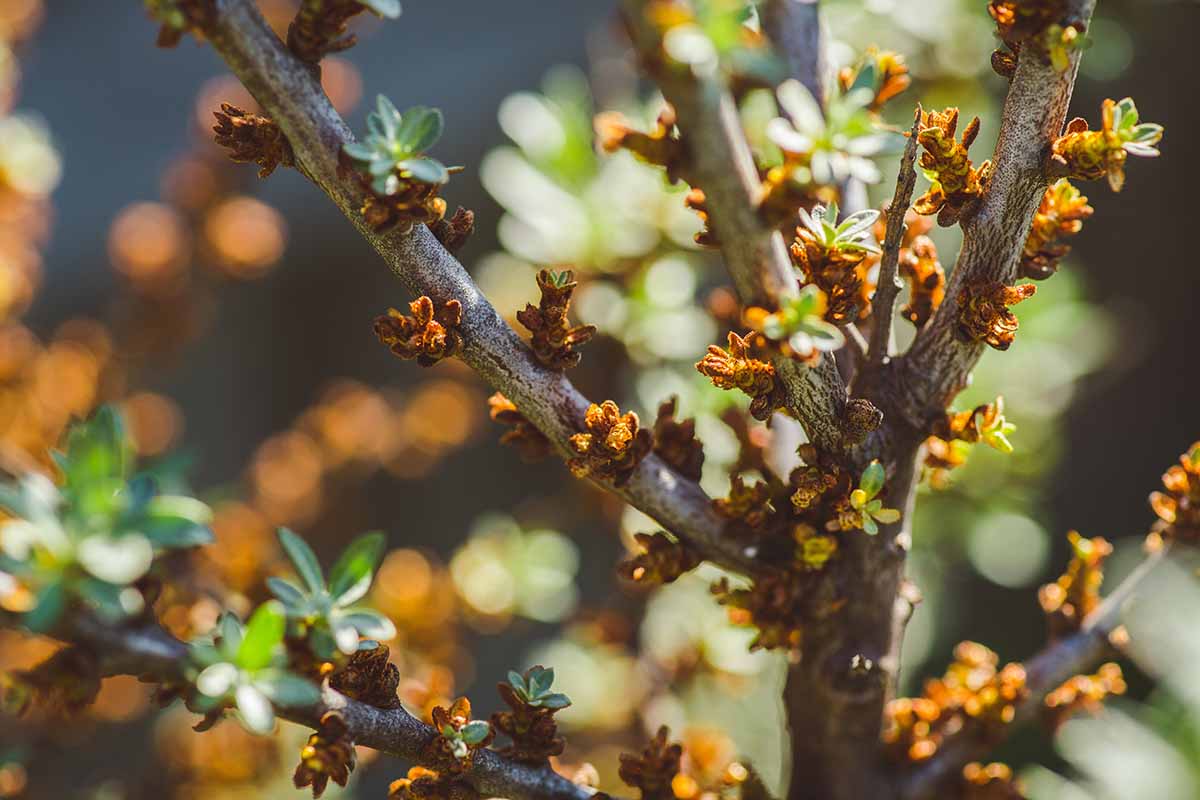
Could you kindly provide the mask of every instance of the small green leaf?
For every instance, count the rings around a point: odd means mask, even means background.
[[[343,144],[343,152],[348,156],[356,161],[369,162],[373,160],[375,156],[375,150],[362,143],[356,142]]]
[[[242,643],[244,632],[242,624],[232,612],[226,611],[218,621],[218,632],[220,639],[220,652],[228,654],[231,659],[236,655]]]
[[[223,696],[235,686],[238,676],[238,670],[236,666],[228,662],[218,662],[203,669],[196,678],[195,685],[198,691],[207,696],[218,698]]]
[[[325,591],[325,581],[318,560],[309,546],[299,537],[289,529],[280,527],[277,533],[281,546],[303,581],[311,593],[315,594]]]
[[[447,183],[450,175],[449,170],[440,162],[434,159],[425,157],[407,159],[397,162],[395,166],[402,174],[424,183],[439,185]]]
[[[537,703],[538,706],[550,709],[561,709],[570,706],[571,702],[567,695],[560,693],[551,693],[538,698]]]
[[[321,692],[317,685],[293,673],[282,670],[265,670],[254,680],[254,686],[273,702],[281,706],[290,707],[301,707],[315,704],[320,700]]]
[[[271,600],[261,605],[254,613],[249,620],[240,646],[237,651],[236,662],[241,668],[252,672],[266,667],[271,664],[277,649],[282,642],[285,634],[286,622],[284,609],[278,601]]]
[[[553,684],[554,676],[554,668],[546,669],[539,667],[535,667],[530,671],[529,683],[530,693],[531,697],[539,697],[547,693]]]
[[[242,685],[237,688],[236,699],[238,714],[245,727],[253,733],[264,734],[271,733],[274,728],[275,718],[274,712],[269,700],[262,692],[252,686]]]
[[[867,534],[873,536],[878,534],[878,527],[872,518],[864,515],[862,522],[862,529]]]
[[[345,549],[329,572],[329,592],[335,603],[343,606],[355,602],[366,594],[371,582],[372,577],[381,557],[385,544],[385,538],[383,532],[373,532],[358,537]]]
[[[266,584],[272,595],[283,603],[288,612],[295,614],[304,613],[308,604],[308,598],[301,589],[290,582],[279,577],[271,576],[266,579]]]
[[[528,688],[522,675],[516,671],[510,670],[507,675],[508,682],[511,687],[519,692],[523,692],[527,697],[528,693]]]
[[[395,137],[397,145],[407,154],[423,153],[439,139],[444,128],[444,119],[440,110],[423,106],[416,106],[406,110],[403,114]]]
[[[377,111],[374,117],[379,129],[378,133],[388,140],[394,140],[398,126],[401,120],[401,115],[392,102],[385,96],[381,94],[377,96]],[[369,126],[372,120],[369,116],[368,122]]]
[[[874,460],[863,471],[859,484],[859,488],[866,494],[868,499],[874,498],[884,486],[886,475],[883,467],[878,460]]]
[[[386,616],[374,611],[362,609],[354,611],[338,613],[337,620],[338,624],[347,624],[353,626],[361,637],[377,640],[389,640],[395,637],[397,632],[394,624]]]
[[[490,732],[490,727],[488,722],[481,720],[473,720],[465,725],[459,732],[459,738],[468,745],[478,745],[486,739]]]

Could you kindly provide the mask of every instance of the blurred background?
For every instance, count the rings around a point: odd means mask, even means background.
[[[732,626],[708,593],[709,571],[648,595],[620,586],[612,568],[649,521],[572,479],[558,461],[523,465],[487,417],[488,388],[456,361],[427,370],[394,359],[371,333],[373,317],[410,299],[336,209],[292,170],[259,181],[252,166],[231,164],[211,142],[212,111],[222,102],[252,105],[210,50],[188,38],[175,50],[159,50],[140,3],[5,0],[0,5],[0,441],[6,465],[41,462],[69,420],[106,401],[120,401],[145,459],[186,459],[193,487],[218,508],[218,540],[203,564],[247,607],[262,597],[261,577],[282,570],[272,530],[283,523],[302,533],[326,561],[357,531],[386,530],[391,548],[372,598],[401,628],[391,652],[404,674],[403,698],[416,712],[463,692],[485,713],[499,706],[493,687],[508,669],[550,663],[570,697],[565,764],[594,763],[605,788],[615,788],[616,754],[664,722],[686,739],[696,775],[718,775],[738,756],[752,760],[771,784],[781,781],[778,693],[784,667],[780,655],[746,652],[752,632]],[[1020,308],[1021,334],[1008,354],[987,353],[960,409],[1004,393],[1016,454],[977,450],[941,491],[921,490],[911,574],[926,596],[906,640],[906,692],[945,667],[956,641],[979,640],[1010,661],[1035,653],[1046,637],[1035,588],[1062,571],[1068,529],[1115,540],[1110,586],[1137,563],[1160,474],[1197,435],[1196,311],[1200,288],[1188,221],[1200,168],[1191,128],[1200,118],[1185,89],[1198,62],[1179,34],[1200,22],[1197,3],[1104,0],[1092,28],[1071,112],[1098,124],[1101,100],[1133,95],[1143,118],[1166,126],[1162,159],[1132,163],[1121,195],[1097,183],[1080,185],[1096,209],[1063,268]],[[722,497],[737,441],[718,416],[743,400],[712,390],[691,366],[720,332],[720,264],[690,243],[699,223],[658,172],[627,157],[597,155],[590,121],[595,110],[617,107],[644,124],[657,114],[657,100],[634,82],[611,2],[408,2],[398,23],[358,20],[359,45],[323,65],[327,92],[356,131],[379,92],[398,104],[440,106],[447,130],[432,155],[463,167],[442,195],[476,212],[476,233],[459,254],[502,314],[537,300],[533,277],[540,265],[573,265],[582,284],[574,311],[602,332],[571,376],[589,398],[613,398],[652,421],[658,402],[675,393],[706,443],[705,488]],[[297,797],[289,778],[305,731],[256,740],[231,723],[196,735],[184,710],[151,711],[145,686],[114,678],[89,716],[65,726],[46,720],[0,722],[0,797]],[[1038,763],[1073,777],[1071,786],[1044,769],[1027,771],[1036,797],[1200,797],[1200,719],[1185,687],[1156,688],[1133,667],[1131,700],[1085,730],[1067,726],[1058,741],[1033,728],[1001,753],[1016,766]],[[872,43],[904,55],[915,84],[890,105],[889,120],[904,123],[916,101],[983,117],[975,161],[990,151],[1005,83],[989,69],[994,26],[979,0],[826,0],[834,61],[850,64]],[[1161,793],[1111,788],[1128,763],[1095,756],[1096,742],[1152,766]],[[406,766],[381,757],[362,764],[347,794],[379,797]],[[0,670],[31,664],[47,653],[45,642],[0,633]],[[182,631],[202,628],[216,613],[211,602],[169,607],[167,620]],[[890,197],[896,157],[886,156],[871,202]],[[295,10],[289,0],[259,2],[280,31]],[[943,264],[952,265],[956,231],[937,231]]]

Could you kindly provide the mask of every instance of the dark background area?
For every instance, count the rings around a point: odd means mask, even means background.
[[[1197,58],[1189,40],[1200,21],[1200,5],[1129,1],[1102,4],[1133,37],[1136,49],[1131,67],[1113,84],[1080,79],[1071,111],[1094,119],[1102,98],[1134,95],[1144,118],[1165,124],[1162,159],[1132,165],[1125,192],[1114,196],[1096,183],[1085,188],[1098,212],[1077,240],[1070,268],[1086,272],[1086,296],[1122,319],[1116,359],[1086,383],[1065,420],[1070,449],[1055,473],[1046,477],[1050,530],[1116,537],[1143,535],[1150,517],[1144,500],[1166,465],[1200,433],[1197,414],[1200,282],[1194,218],[1200,154],[1193,141],[1200,118],[1193,86]],[[331,204],[294,172],[283,170],[261,185],[261,193],[289,220],[289,243],[283,264],[263,280],[226,287],[211,331],[150,382],[179,402],[187,416],[186,442],[198,452],[196,483],[201,487],[235,480],[259,441],[289,425],[333,377],[351,377],[376,386],[416,382],[427,375],[390,357],[372,336],[370,320],[387,306],[407,302],[402,289]],[[136,2],[50,0],[46,22],[24,54],[21,107],[45,116],[64,160],[65,176],[54,197],[57,218],[42,290],[28,320],[43,335],[73,315],[101,315],[117,289],[104,247],[116,211],[132,201],[158,199],[160,172],[192,135],[194,97],[202,82],[225,71],[211,51],[188,40],[172,52],[153,48],[154,27]],[[460,256],[465,264],[494,248],[499,209],[479,185],[476,168],[485,152],[502,140],[495,109],[507,94],[536,86],[547,68],[562,61],[584,65],[588,31],[612,22],[612,3],[529,0],[451,2],[408,0],[401,20],[369,35],[347,57],[362,70],[365,99],[382,91],[402,107],[420,103],[442,107],[448,125],[435,153],[448,163],[467,165],[446,191],[447,200],[476,210],[478,231]],[[374,478],[368,503],[312,537],[327,557],[341,534],[374,526],[388,530],[392,546],[427,546],[447,554],[479,512],[538,503],[544,484],[565,474],[557,463],[528,468],[495,442],[490,428],[423,481]],[[978,582],[967,599],[978,628],[969,634],[1013,658],[1033,650],[1043,639],[1042,619],[1027,593]],[[607,593],[618,545],[600,518],[567,531],[584,549],[583,592]],[[492,675],[519,655],[530,636],[548,633],[525,625],[514,639],[487,639],[476,652],[480,672]],[[348,117],[352,128],[362,130],[365,102]]]

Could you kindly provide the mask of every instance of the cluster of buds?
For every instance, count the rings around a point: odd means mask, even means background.
[[[1015,780],[1012,769],[1008,765],[998,762],[993,762],[986,765],[978,762],[972,762],[963,767],[959,793],[955,795],[955,800],[1026,800],[1026,796],[1019,782]]]
[[[751,530],[761,530],[774,515],[776,510],[772,503],[774,491],[768,482],[756,481],[748,485],[740,474],[733,474],[731,478],[729,495],[724,498],[717,498],[712,501],[712,507],[723,518],[737,522],[741,527]]]
[[[457,300],[451,299],[437,307],[429,296],[422,296],[409,304],[411,316],[405,315],[392,307],[387,314],[377,317],[374,323],[375,334],[384,345],[388,346],[392,353],[403,360],[416,359],[420,365],[428,367],[445,358],[455,356],[462,349],[463,339],[459,329],[463,316],[462,304]]]
[[[573,292],[578,287],[569,269],[557,273],[543,268],[537,275],[537,284],[542,295],[538,307],[527,304],[525,309],[517,312],[517,320],[531,332],[531,348],[540,362],[551,369],[562,370],[576,366],[582,355],[575,349],[590,340],[596,332],[595,326],[587,325],[571,327],[567,317]]]
[[[1179,458],[1179,464],[1171,466],[1163,476],[1164,491],[1151,493],[1150,503],[1158,519],[1153,526],[1149,543],[1153,545],[1166,541],[1200,542],[1200,442],[1196,442]]]
[[[1056,729],[1069,718],[1078,714],[1096,715],[1100,711],[1106,698],[1124,694],[1127,687],[1121,668],[1118,664],[1109,662],[1100,666],[1094,675],[1075,675],[1046,695],[1043,706],[1047,721],[1052,729]]]
[[[981,442],[1003,453],[1012,453],[1014,449],[1008,437],[1016,431],[1016,426],[1007,420],[1004,413],[1004,398],[999,396],[992,402],[979,405],[969,410],[957,412],[951,411],[934,424],[931,433],[941,439],[951,441],[961,441],[972,444]]]
[[[709,344],[707,353],[702,360],[695,365],[697,371],[709,378],[716,387],[724,390],[739,389],[752,399],[750,410],[755,419],[766,420],[782,402],[776,380],[774,366],[766,361],[753,357],[751,343],[756,337],[749,334],[745,337],[731,331],[728,335],[728,349]]]
[[[537,665],[522,673],[510,672],[507,681],[497,685],[501,698],[512,710],[494,713],[490,722],[497,731],[511,738],[512,744],[500,752],[521,762],[542,765],[549,757],[561,755],[566,741],[558,734],[554,714],[572,704],[565,694],[550,692],[554,678],[554,670]]]
[[[156,43],[159,47],[168,48],[175,47],[187,32],[199,36],[216,22],[216,9],[215,0],[145,0],[147,12],[161,24]]]
[[[294,155],[290,144],[276,123],[266,117],[246,111],[229,103],[222,103],[220,111],[213,112],[217,122],[213,129],[217,145],[230,149],[230,158],[237,163],[256,163],[260,168],[258,176],[265,179],[280,165],[289,167],[294,165]]]
[[[758,631],[750,645],[750,649],[776,649],[795,650],[801,646],[802,638],[801,621],[817,618],[823,610],[814,603],[813,583],[796,574],[779,573],[758,576],[749,588],[732,588],[727,579],[723,579],[711,588],[720,604],[728,607],[730,621],[737,625],[753,625]],[[828,612],[837,609],[824,609]]]
[[[427,225],[435,237],[444,248],[451,253],[456,253],[473,233],[474,229],[474,212],[461,206],[460,205],[449,219],[441,218]]]
[[[488,721],[471,719],[471,704],[466,697],[458,697],[449,708],[437,705],[431,712],[432,723],[438,734],[426,747],[421,761],[434,769],[449,774],[460,774],[469,768],[477,750],[487,747],[495,737]]]
[[[701,222],[701,228],[694,236],[694,241],[698,246],[711,249],[719,246],[719,240],[711,227],[710,216],[704,191],[694,186],[685,196],[684,205],[696,213]]]
[[[1068,124],[1064,135],[1053,141],[1051,159],[1053,168],[1070,177],[1086,180],[1096,180],[1106,177],[1112,190],[1118,192],[1123,188],[1125,178],[1124,167],[1128,155],[1143,157],[1156,157],[1160,154],[1157,145],[1164,133],[1161,125],[1139,122],[1139,114],[1132,98],[1127,97],[1118,102],[1106,98],[1102,106],[1102,129],[1097,131],[1089,130],[1087,121],[1082,118],[1074,118]]]
[[[924,761],[935,754],[947,732],[957,730],[967,723],[991,727],[1007,725],[1015,719],[1017,703],[1025,696],[1025,671],[1021,664],[1011,663],[1000,669],[997,655],[983,645],[972,642],[962,642],[955,648],[953,661],[942,678],[927,681],[922,697],[896,699],[886,709],[887,723],[882,739],[901,760]]]
[[[704,459],[703,443],[696,437],[695,420],[691,418],[680,421],[676,419],[678,398],[673,396],[659,405],[653,431],[653,452],[661,458],[680,474],[692,480],[700,481]]]
[[[991,161],[986,161],[977,169],[972,164],[967,151],[979,133],[979,118],[975,118],[966,126],[959,141],[955,139],[959,115],[958,108],[948,108],[941,112],[922,112],[917,139],[923,150],[919,162],[924,173],[931,182],[929,190],[914,202],[914,208],[919,215],[938,215],[938,224],[944,227],[952,226],[976,207],[987,184],[991,169]]]
[[[624,783],[639,790],[641,800],[675,800],[672,784],[676,776],[680,774],[683,751],[682,745],[669,742],[669,728],[662,726],[640,755],[624,753],[620,754],[619,776]]]
[[[652,450],[653,438],[650,430],[642,428],[636,413],[628,412],[622,415],[616,403],[607,399],[601,405],[591,404],[585,415],[586,432],[574,434],[569,440],[570,448],[578,455],[568,461],[568,467],[575,477],[610,481],[617,487],[624,485],[643,458]]]
[[[828,563],[837,553],[839,545],[836,537],[827,533],[818,532],[816,528],[806,523],[798,523],[793,526],[792,536],[796,543],[794,564],[797,569],[808,571],[818,571],[824,569]]]
[[[983,342],[997,350],[1006,351],[1013,343],[1019,324],[1018,317],[1008,309],[1036,293],[1036,287],[1031,284],[1008,286],[999,282],[974,282],[963,287],[958,299],[958,332],[967,341]]]
[[[300,60],[315,66],[328,54],[345,50],[356,44],[356,36],[347,32],[347,22],[362,11],[370,11],[380,17],[394,19],[399,16],[401,8],[399,0],[303,0],[287,32],[287,46]]]
[[[835,460],[822,453],[810,442],[800,446],[799,455],[804,463],[793,471],[789,477],[789,483],[794,490],[790,500],[798,515],[813,510],[823,497],[846,495],[851,491],[850,477]]]
[[[613,153],[621,149],[628,150],[644,162],[665,168],[669,179],[674,182],[680,179],[680,170],[684,167],[686,156],[676,125],[675,109],[668,103],[658,115],[654,129],[648,133],[636,130],[621,112],[607,111],[596,116],[594,123],[599,145],[604,152]]]
[[[363,141],[343,144],[342,154],[354,171],[366,193],[360,210],[367,224],[379,232],[400,224],[433,223],[444,217],[446,201],[438,196],[441,187],[447,184],[452,170],[424,153],[441,137],[444,123],[440,110],[420,106],[409,108],[402,113],[382,94],[377,100],[377,109],[368,115],[368,134]]]
[[[997,34],[1007,47],[992,54],[992,66],[997,73],[1010,79],[1015,72],[1017,55],[1025,46],[1032,44],[1037,52],[1059,72],[1065,72],[1069,67],[1072,53],[1082,48],[1086,43],[1081,23],[1065,20],[1068,10],[1068,0],[990,0],[987,10],[997,25]]]
[[[318,728],[309,738],[300,755],[300,761],[293,776],[293,783],[298,790],[310,786],[314,798],[320,798],[331,780],[344,788],[356,764],[356,751],[344,718],[336,711],[328,711],[320,718]]]
[[[680,541],[670,538],[664,533],[637,533],[633,535],[637,544],[642,548],[640,552],[624,560],[618,565],[618,574],[637,584],[653,586],[673,582],[685,573],[699,566],[701,559],[698,553]]]
[[[479,794],[471,784],[452,773],[444,774],[422,766],[415,766],[409,769],[406,777],[393,781],[389,787],[388,800],[479,800]]]
[[[1091,216],[1094,210],[1088,203],[1087,199],[1068,179],[1062,178],[1047,189],[1036,213],[1022,253],[1019,277],[1037,280],[1044,280],[1057,272],[1060,260],[1070,252],[1071,247],[1060,240],[1076,235],[1082,230],[1083,222]]]
[[[800,271],[806,284],[816,284],[827,298],[824,320],[837,324],[845,324],[862,318],[870,314],[870,301],[874,288],[868,278],[870,256],[880,252],[870,238],[872,228],[879,217],[879,211],[865,210],[851,215],[838,224],[838,206],[832,203],[828,208],[817,205],[810,214],[803,209],[798,211],[801,222],[790,250],[793,262]]]
[[[329,679],[330,687],[352,699],[382,709],[396,709],[401,705],[397,692],[400,682],[399,668],[389,660],[389,647],[380,644],[370,649],[361,648],[352,655],[345,666],[333,672]]]
[[[497,392],[488,398],[489,416],[493,421],[510,427],[500,438],[500,443],[513,446],[524,461],[533,462],[543,459],[552,451],[550,440],[518,410],[515,404],[501,393]]]
[[[938,490],[947,488],[950,484],[950,473],[955,469],[965,464],[970,450],[970,444],[961,440],[947,440],[937,436],[929,436],[924,443],[923,478],[927,480],[931,487]]]
[[[1039,601],[1047,617],[1051,638],[1056,639],[1079,629],[1085,618],[1101,603],[1100,590],[1103,579],[1103,564],[1112,552],[1112,545],[1102,537],[1086,538],[1071,530],[1067,535],[1072,549],[1072,557],[1065,572],[1054,582],[1042,586],[1039,591]]]
[[[857,65],[843,67],[838,74],[838,84],[843,94],[847,94],[855,89],[866,88],[873,92],[873,98],[867,106],[868,110],[877,114],[887,102],[906,90],[911,84],[908,68],[902,55],[893,51],[881,50],[873,46],[868,48]]]

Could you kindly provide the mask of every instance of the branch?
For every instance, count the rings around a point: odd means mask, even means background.
[[[139,626],[109,627],[90,617],[79,617],[64,638],[98,655],[104,676],[128,674],[164,682],[184,679],[182,668],[188,658],[188,647],[154,623],[144,623]],[[324,685],[321,702],[306,708],[277,708],[278,716],[315,729],[322,715],[331,710],[336,711],[343,717],[354,742],[409,761],[419,760],[429,742],[439,735],[433,727],[422,722],[402,708],[382,709],[353,700]],[[505,758],[490,750],[479,750],[475,754],[472,765],[463,775],[483,797],[502,797],[514,800],[590,800],[593,793],[556,773],[549,767],[535,767]]]
[[[1037,52],[1038,47],[1022,47],[1016,70],[1006,98],[990,181],[978,210],[962,223],[964,241],[947,287],[945,300],[902,360],[897,382],[901,393],[898,404],[907,419],[917,425],[942,410],[968,382],[971,371],[983,353],[984,344],[964,341],[956,336],[960,292],[969,282],[994,281],[1010,285],[1017,279],[1020,256],[1035,213],[1049,182],[1044,161],[1050,144],[1061,133],[1072,93],[1080,56],[1078,51],[1072,52],[1068,69],[1060,73]],[[1085,28],[1094,10],[1095,0],[1074,0],[1069,17]]]
[[[774,48],[786,61],[789,75],[801,82],[817,101],[822,109],[825,105],[825,85],[824,78],[827,72],[818,0],[769,0],[762,7],[760,12],[763,29]]]
[[[350,130],[332,106],[313,74],[284,47],[250,0],[217,0],[217,20],[205,37],[290,141],[298,169],[328,195],[413,294],[461,301],[465,313],[461,328],[466,343],[460,357],[492,386],[506,395],[520,411],[566,455],[568,438],[579,431],[588,402],[561,373],[542,367],[519,337],[488,302],[463,267],[423,225],[379,233],[366,224],[360,211],[365,195],[356,181],[346,178],[338,165],[341,146],[354,140]],[[746,573],[763,569],[723,532],[725,522],[712,510],[709,498],[697,484],[673,472],[662,460],[652,455],[645,458],[626,485],[617,490],[605,483],[596,484],[618,495],[653,518],[710,561]]]
[[[868,353],[866,369],[875,369],[890,356],[893,343],[893,320],[895,303],[902,284],[898,276],[899,253],[905,226],[904,220],[911,202],[916,180],[915,163],[921,110],[919,105],[902,158],[894,196],[889,207],[883,249],[872,307],[873,326]]]
[[[1117,652],[1110,638],[1120,625],[1123,611],[1138,590],[1156,575],[1158,570],[1167,560],[1170,549],[1166,547],[1149,557],[1114,590],[1073,635],[1055,641],[1025,663],[1027,694],[1018,706],[1015,721],[1004,728],[1007,733],[1013,731],[1019,723],[1033,719],[1042,709],[1045,696],[1070,678],[1087,670]],[[969,762],[981,759],[998,744],[994,737],[989,738],[978,728],[966,727],[945,739],[934,756],[914,770],[903,782],[900,795],[903,800],[929,800],[935,798],[944,781],[954,776]]]
[[[673,68],[661,64],[661,37],[646,15],[647,0],[622,0],[633,42],[675,113],[689,159],[689,176],[705,194],[705,202],[710,210],[709,221],[720,243],[722,254],[743,305],[779,306],[780,301],[795,296],[800,289],[782,235],[765,223],[757,211],[763,190],[748,142],[742,130],[735,101],[716,76],[697,76],[685,68]],[[787,407],[802,424],[811,442],[832,452],[842,449],[841,419],[847,392],[832,355],[827,354],[816,368],[808,368],[789,358],[774,359],[777,375],[784,387]]]

